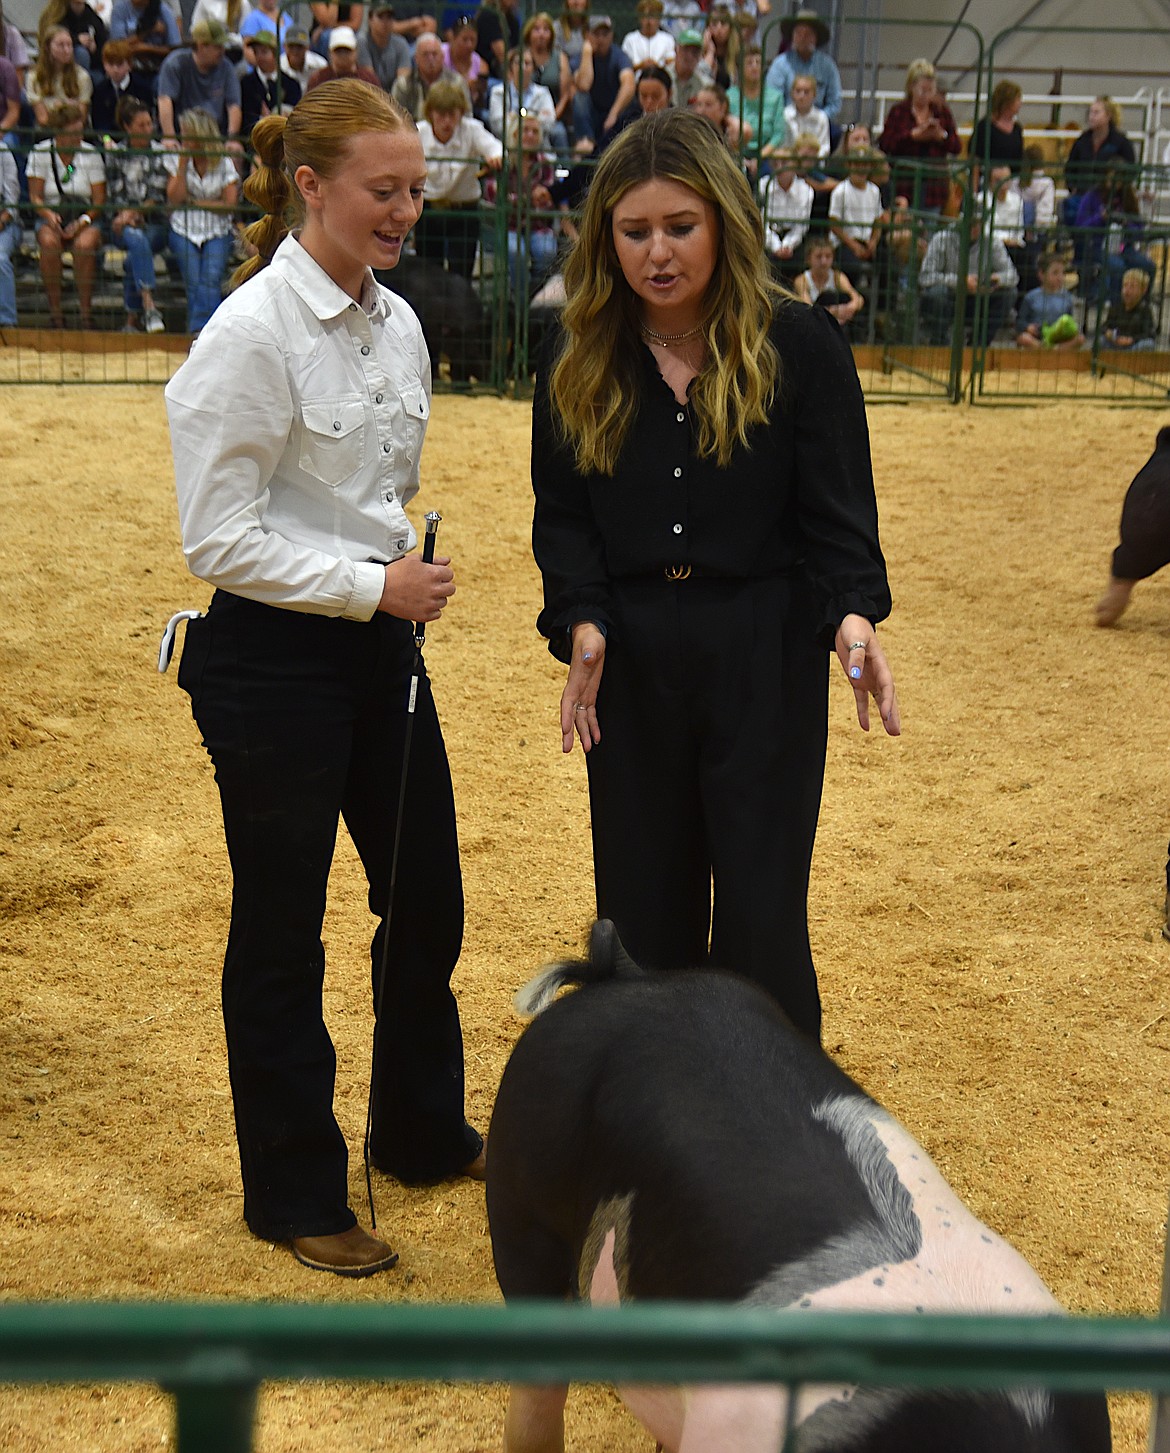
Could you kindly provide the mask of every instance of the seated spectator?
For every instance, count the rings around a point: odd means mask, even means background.
[[[19,217],[20,179],[14,155],[7,147],[0,146],[0,327],[15,327],[18,323],[13,255],[21,243],[22,229]]]
[[[163,251],[168,242],[166,149],[154,139],[154,120],[149,108],[130,95],[120,102],[118,126],[125,139],[125,148],[110,153],[106,160],[109,200],[113,212],[109,229],[114,243],[124,249],[123,285],[126,320],[124,331],[138,332],[140,319],[147,333],[163,332],[165,325],[154,298],[156,280],[154,257]]]
[[[239,200],[239,176],[214,116],[196,107],[179,117],[180,151],[167,153],[167,198],[171,208],[169,243],[183,277],[186,290],[188,332],[195,336],[210,318],[222,299],[223,279],[234,241],[233,211]]]
[[[250,49],[252,36],[260,30],[275,33],[283,44],[294,27],[294,21],[289,8],[281,8],[278,0],[253,0],[249,13],[240,20],[239,32],[244,48],[244,58],[248,64],[253,64]]]
[[[1023,201],[1009,166],[999,165],[991,169],[984,206],[993,232],[1003,243],[1021,277],[1028,263],[1023,220]]]
[[[309,27],[312,47],[324,56],[328,56],[329,40],[332,29],[338,26],[344,26],[354,30],[355,36],[362,26],[362,5],[348,0],[310,0],[309,8],[311,19]]]
[[[201,109],[212,116],[221,132],[230,140],[238,143],[242,121],[240,81],[235,69],[224,55],[229,33],[219,21],[201,21],[191,27],[191,49],[181,48],[168,55],[160,68],[158,78],[158,116],[164,145],[176,142],[176,118],[189,110]]]
[[[537,116],[513,114],[509,121],[507,164],[503,182],[506,189],[508,266],[510,287],[514,296],[524,289],[530,294],[536,292],[555,263],[557,251],[556,222],[550,218],[532,215],[553,210],[552,186],[555,179],[555,170],[551,161],[542,154],[542,128]],[[495,176],[489,176],[485,184],[485,197],[491,205],[497,201],[498,186]]]
[[[257,121],[270,114],[289,114],[301,98],[301,88],[295,80],[282,74],[277,63],[278,39],[273,32],[259,31],[252,36],[250,45],[255,64],[240,81],[241,108],[242,112],[241,135],[245,142],[250,139],[252,130]]]
[[[686,31],[697,33],[704,20],[703,0],[664,0],[663,27],[675,37],[677,43],[679,37]]]
[[[507,81],[489,88],[489,127],[493,134],[502,139],[505,133],[506,119],[517,113],[536,116],[540,121],[545,142],[550,142],[557,150],[567,150],[568,140],[564,126],[555,122],[555,107],[548,89],[536,84],[533,78],[533,64],[530,52],[511,51],[507,59]],[[521,64],[523,68],[523,77],[521,81]]]
[[[964,298],[964,319],[967,336],[977,343],[992,342],[1006,321],[1017,286],[1017,273],[1001,241],[992,235],[981,247],[980,238],[984,220],[980,209],[974,207],[965,239],[961,222],[941,227],[931,240],[923,260],[919,280],[922,318],[929,343],[942,344],[951,343],[957,293]],[[986,334],[975,326],[977,314],[986,319]]]
[[[101,16],[84,0],[49,0],[38,21],[38,36],[42,48],[50,30],[64,27],[70,34],[75,62],[96,78],[100,76],[102,48],[109,38],[109,32]]]
[[[670,32],[662,29],[663,0],[638,0],[636,10],[638,29],[627,34],[621,42],[621,48],[629,60],[636,73],[648,66],[667,67],[674,59],[676,44],[674,37]]]
[[[396,80],[392,89],[392,97],[418,121],[425,115],[425,100],[431,86],[442,80],[463,86],[462,78],[444,65],[441,44],[436,34],[424,33],[416,43],[414,60],[407,72]],[[553,108],[550,99],[547,111],[551,117]],[[467,98],[470,106],[470,93]]]
[[[795,280],[794,290],[800,301],[825,307],[845,329],[864,305],[864,300],[844,271],[834,269],[835,249],[830,238],[822,234],[815,234],[807,240],[805,247],[805,269]]]
[[[814,230],[828,230],[828,209],[832,194],[838,185],[839,178],[829,173],[827,163],[820,155],[819,143],[813,135],[805,134],[796,136],[788,148],[795,154],[799,174],[812,188],[814,196],[812,215]]]
[[[574,150],[579,156],[599,153],[616,132],[618,120],[633,99],[635,87],[634,71],[623,51],[614,45],[612,21],[607,14],[594,14],[589,21],[589,32],[577,73],[573,109],[575,143]]]
[[[702,59],[702,36],[696,29],[684,29],[677,36],[674,63],[666,68],[672,72],[674,105],[680,108],[687,107],[695,94],[705,86],[714,82],[714,75]]]
[[[1078,264],[1081,270],[1080,289],[1083,296],[1099,294],[1113,302],[1119,299],[1122,274],[1130,267],[1139,268],[1152,278],[1156,271],[1156,264],[1141,248],[1145,224],[1135,192],[1129,182],[1118,182],[1111,169],[1079,199],[1076,217]]]
[[[819,157],[828,157],[830,150],[830,131],[828,116],[815,105],[816,84],[811,76],[799,75],[793,81],[791,87],[791,101],[782,109],[788,136],[794,142],[801,136],[811,136],[817,141]]]
[[[16,69],[21,86],[24,86],[29,65],[29,55],[27,46],[19,28],[4,16],[3,6],[0,2],[0,57],[6,60]]]
[[[506,56],[508,51],[520,45],[520,22],[518,14],[518,0],[483,0],[476,12],[477,34],[477,50],[487,64],[490,78],[501,81],[505,79]]]
[[[798,158],[793,150],[774,153],[772,174],[761,184],[766,249],[783,277],[794,277],[798,269],[797,260],[811,221],[814,196],[812,186],[797,174]]]
[[[395,0],[393,26],[395,33],[407,41],[408,46],[413,46],[424,33],[438,34],[438,24],[433,14],[418,0]],[[353,7],[359,11],[361,7]]]
[[[1026,240],[1042,239],[1054,224],[1056,211],[1056,189],[1054,180],[1046,174],[1043,150],[1038,144],[1025,147],[1021,169],[1016,186],[1021,199],[1023,221]]]
[[[297,82],[303,95],[308,88],[310,79],[314,72],[325,68],[327,64],[325,59],[310,49],[308,32],[304,28],[295,26],[285,32],[280,64],[282,73]]]
[[[568,59],[571,73],[575,76],[587,37],[589,12],[589,0],[564,0],[562,11],[556,22],[555,33],[557,43]]]
[[[949,158],[958,155],[962,144],[954,117],[938,92],[934,67],[927,59],[913,61],[907,71],[904,99],[893,106],[887,115],[879,146],[893,164],[896,195],[922,211],[939,215],[948,199],[950,187]]]
[[[889,214],[884,205],[879,187],[871,178],[871,170],[882,162],[879,154],[857,146],[847,155],[848,177],[836,185],[830,195],[828,213],[831,230],[839,240],[838,259],[840,268],[855,286],[872,280],[879,247],[889,222]]]
[[[1028,291],[1021,302],[1016,323],[1016,342],[1020,347],[1029,349],[1052,348],[1068,351],[1083,347],[1086,340],[1075,318],[1075,299],[1066,286],[1065,261],[1058,252],[1048,252],[1041,257],[1039,267],[1040,286]]]
[[[357,40],[352,28],[345,26],[335,26],[329,33],[329,63],[323,68],[314,71],[309,80],[308,89],[314,89],[319,85],[338,78],[350,78],[357,79],[381,89],[377,74],[368,67],[359,63],[357,57]]]
[[[4,146],[10,147],[20,139],[12,135],[19,124],[21,108],[21,83],[15,67],[4,57],[0,55],[0,137]]]
[[[758,45],[749,45],[742,54],[742,86],[728,90],[729,113],[741,124],[741,153],[753,167],[764,157],[786,145],[788,136],[781,93],[763,83],[763,53]]]
[[[967,155],[975,165],[972,172],[972,189],[978,191],[981,169],[986,164],[995,169],[1006,164],[1011,175],[1018,174],[1022,163],[1024,142],[1023,131],[1017,118],[1022,105],[1023,95],[1021,87],[1013,81],[1005,79],[997,83],[991,95],[989,115],[979,119],[975,124],[968,142]]]
[[[50,29],[44,37],[35,66],[27,75],[25,93],[39,126],[45,128],[49,126],[48,109],[55,102],[70,102],[82,108],[83,120],[87,118],[93,91],[93,83],[88,71],[77,64],[74,58],[72,40],[66,28],[58,26]]]
[[[530,17],[524,25],[521,34],[521,51],[526,49],[531,53],[533,66],[533,82],[547,89],[553,101],[556,123],[560,123],[564,136],[563,143],[559,138],[553,141],[559,151],[567,150],[568,133],[573,92],[573,81],[567,57],[555,40],[555,28],[551,15],[546,11],[540,11]]]
[[[691,99],[688,109],[706,118],[720,134],[730,149],[738,150],[740,133],[738,119],[731,115],[727,92],[716,82],[701,88]]]
[[[476,50],[477,30],[475,20],[468,15],[458,18],[451,30],[449,40],[443,44],[444,66],[456,72],[466,86],[471,99],[473,113],[480,111],[485,104],[488,68],[486,63]],[[567,104],[571,106],[572,84],[567,89]]]
[[[1119,300],[1111,304],[1106,318],[1102,336],[1106,347],[1116,350],[1151,350],[1155,346],[1156,324],[1148,293],[1150,282],[1149,276],[1140,268],[1130,268],[1122,275]]]
[[[106,75],[94,86],[89,121],[92,132],[107,139],[120,136],[118,113],[119,104],[125,97],[132,97],[153,112],[155,99],[153,86],[149,77],[132,69],[130,43],[124,40],[106,41],[102,54],[102,65]]]
[[[492,171],[499,171],[503,156],[503,144],[479,121],[470,116],[466,93],[461,84],[440,80],[429,90],[425,104],[426,117],[419,125],[419,137],[427,163],[424,210],[413,232],[418,256],[441,263],[445,260],[450,270],[468,279],[472,278],[479,234],[481,194],[478,173],[481,164]]]
[[[1133,145],[1122,129],[1120,107],[1108,96],[1103,95],[1096,98],[1088,108],[1087,127],[1072,145],[1064,166],[1064,179],[1070,195],[1066,220],[1070,222],[1075,218],[1077,204],[1070,199],[1082,195],[1103,178],[1111,163],[1133,166],[1136,161]]]
[[[410,44],[404,36],[396,32],[394,24],[396,14],[394,5],[383,0],[376,0],[369,10],[366,26],[358,38],[357,61],[374,72],[385,91],[392,93],[397,82],[412,72],[412,58]],[[406,106],[417,119],[421,118],[421,96],[417,113],[413,103]],[[427,66],[428,74],[434,68]]]
[[[155,77],[167,55],[182,44],[178,18],[166,0],[115,0],[109,23],[110,38],[130,41],[132,48],[133,68]]]
[[[711,6],[703,35],[703,60],[715,83],[726,90],[739,82],[739,38],[734,26],[731,12],[727,5],[722,3]]]
[[[244,58],[244,44],[241,28],[253,9],[251,0],[197,0],[189,21],[192,27],[204,21],[217,21],[227,33],[225,56],[234,64],[238,65]]]
[[[102,238],[98,223],[106,198],[106,177],[101,154],[82,140],[84,113],[77,102],[55,102],[48,110],[48,124],[53,136],[35,145],[28,158],[27,180],[30,203],[38,218],[37,241],[40,253],[40,266],[53,328],[64,328],[62,305],[62,253],[70,251],[80,307],[81,327],[92,326],[92,300],[97,256]]]
[[[811,75],[816,83],[815,103],[829,118],[831,128],[837,125],[842,103],[842,85],[839,71],[828,49],[831,33],[829,28],[813,10],[801,9],[780,20],[781,35],[790,43],[772,62],[767,75],[767,84],[781,91],[786,104],[791,100],[791,85],[798,75]]]

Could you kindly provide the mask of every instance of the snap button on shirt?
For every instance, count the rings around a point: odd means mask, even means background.
[[[683,472],[681,467],[676,467],[674,471],[674,477],[677,478],[681,477]]]
[[[677,535],[683,533],[683,525],[680,523],[676,523],[673,527],[673,533]]]

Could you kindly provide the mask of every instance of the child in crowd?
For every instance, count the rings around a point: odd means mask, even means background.
[[[1016,342],[1023,348],[1052,348],[1069,351],[1082,347],[1086,341],[1074,316],[1075,300],[1066,287],[1065,260],[1058,252],[1048,252],[1041,257],[1039,268],[1040,286],[1028,291],[1019,308],[1016,327]]]
[[[834,247],[830,238],[822,234],[816,234],[809,238],[805,247],[805,270],[796,277],[794,290],[801,301],[825,307],[845,328],[864,305],[864,300],[844,271],[834,269]]]
[[[744,49],[742,65],[742,85],[733,87],[727,92],[730,115],[741,123],[743,150],[749,169],[753,174],[764,147],[768,148],[769,153],[783,146],[787,138],[787,130],[783,115],[783,97],[781,92],[764,84],[762,51],[757,44]]]
[[[636,9],[639,30],[628,33],[620,45],[636,73],[648,66],[666,67],[674,61],[676,45],[674,35],[661,28],[664,8],[662,0],[639,0]]]
[[[179,117],[179,152],[168,152],[166,163],[168,174],[167,199],[173,210],[170,219],[170,247],[182,273],[186,290],[188,331],[195,336],[204,327],[222,300],[223,277],[234,242],[233,211],[239,200],[239,176],[214,116],[200,108],[190,108]]]
[[[1010,166],[1000,165],[991,168],[988,177],[988,197],[984,204],[992,232],[1004,245],[1022,281],[1028,262],[1023,220],[1023,202],[1018,190],[1013,184],[1013,174]]]
[[[506,193],[508,208],[508,265],[510,286],[514,295],[521,287],[531,293],[537,290],[556,260],[557,236],[553,219],[531,215],[535,212],[547,212],[553,209],[552,186],[555,180],[555,170],[551,161],[542,154],[542,132],[539,118],[533,115],[519,114],[510,118],[507,154]],[[485,196],[489,203],[495,203],[498,185],[494,175],[485,183]]]
[[[825,112],[815,105],[817,87],[815,79],[811,76],[800,75],[793,79],[790,90],[791,100],[783,110],[789,138],[795,139],[805,135],[812,135],[817,141],[819,157],[827,157],[830,151],[830,130],[828,117]]]
[[[94,133],[104,138],[113,138],[121,135],[118,123],[118,105],[125,98],[130,96],[153,111],[155,103],[154,89],[148,76],[132,69],[133,48],[128,40],[106,41],[102,51],[101,61],[105,75],[94,87],[91,101],[90,124]]]
[[[481,163],[494,173],[502,167],[503,144],[479,121],[467,114],[467,98],[459,82],[440,80],[432,84],[424,103],[425,118],[417,127],[427,165],[424,211],[414,230],[417,255],[441,263],[445,258],[451,270],[468,279],[472,277],[479,232],[480,187],[477,173]]]
[[[111,208],[110,231],[114,241],[124,249],[123,284],[126,317],[125,332],[139,332],[139,318],[147,333],[163,332],[165,324],[154,298],[156,280],[154,257],[165,249],[168,239],[166,208],[168,177],[165,150],[154,137],[154,120],[150,109],[132,96],[124,96],[118,107],[118,128],[125,138],[124,147],[110,153],[106,165]]]
[[[848,178],[837,184],[830,195],[828,212],[831,230],[840,241],[839,266],[854,285],[873,266],[889,215],[884,206],[879,188],[871,179],[871,170],[880,163],[880,154],[863,147],[855,147],[847,154]]]
[[[730,149],[739,150],[740,128],[738,118],[731,115],[727,91],[717,82],[701,87],[690,100],[689,109],[705,117],[719,132]]]
[[[795,261],[810,224],[814,199],[813,189],[809,183],[798,175],[798,157],[794,151],[788,150],[773,154],[773,172],[761,184],[764,212],[766,248],[783,277],[792,277],[797,270]]]
[[[1046,174],[1043,149],[1037,143],[1024,147],[1023,160],[1018,180],[1014,185],[1020,194],[1025,235],[1030,241],[1047,233],[1054,223],[1056,207],[1056,189],[1054,180]]]
[[[1106,318],[1103,334],[1106,345],[1111,349],[1126,350],[1149,350],[1155,347],[1156,325],[1153,310],[1148,297],[1149,278],[1143,269],[1135,267],[1126,270],[1122,277],[1120,300],[1111,304]]]

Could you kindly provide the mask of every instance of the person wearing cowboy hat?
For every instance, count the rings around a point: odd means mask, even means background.
[[[766,78],[766,85],[782,92],[785,106],[791,101],[790,89],[792,81],[799,75],[811,75],[817,83],[816,106],[828,116],[831,127],[835,127],[842,103],[841,78],[836,64],[826,50],[830,37],[830,29],[814,10],[801,9],[781,20],[780,29],[788,45],[770,65]]]

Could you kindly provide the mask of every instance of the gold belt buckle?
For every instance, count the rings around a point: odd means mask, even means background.
[[[689,563],[685,565],[675,565],[664,567],[665,578],[669,581],[676,582],[689,578],[692,572],[692,567]]]

